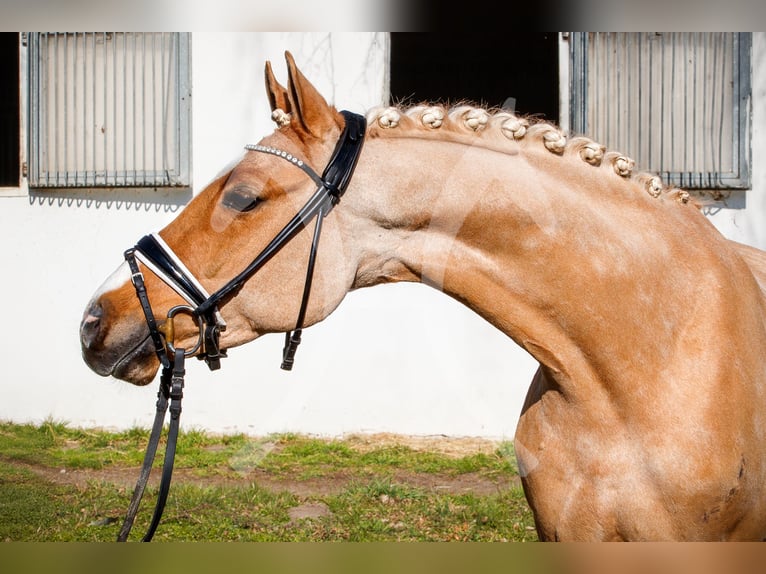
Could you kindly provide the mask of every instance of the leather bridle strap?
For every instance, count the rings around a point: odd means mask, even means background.
[[[144,281],[144,277],[137,264],[135,256],[135,249],[130,249],[125,252],[124,256],[129,266],[131,273],[131,281],[135,289],[137,297],[140,303],[155,349],[158,358],[163,368],[167,369],[171,368],[171,363],[166,351],[165,345],[159,332],[156,320],[152,311]]]
[[[151,234],[139,240],[136,247],[136,254],[137,258],[167,284],[183,297],[189,303],[195,306],[209,297],[208,293],[188,270],[171,249],[158,234]]]
[[[165,389],[165,385],[161,384],[156,405],[156,412],[141,470],[121,529],[117,538],[117,542],[125,542],[128,538],[148,481],[158,446],[168,404],[168,394]],[[166,371],[163,370],[162,380],[166,380]]]
[[[248,150],[271,154],[289,161],[311,175],[313,180],[319,182],[317,190],[304,206],[293,218],[245,269],[212,295],[195,310],[197,314],[205,316],[222,300],[234,295],[243,287],[245,282],[267,262],[315,216],[321,212],[325,217],[335,204],[339,202],[348,185],[361,152],[366,124],[365,117],[346,111],[342,111],[347,123],[333,154],[322,176],[318,177],[307,165],[284,151],[265,146],[255,145],[245,146]]]
[[[173,471],[176,448],[180,425],[181,403],[183,396],[185,369],[184,365],[185,353],[184,349],[176,349],[170,387],[168,393],[170,400],[170,420],[162,474],[157,501],[150,525],[142,541],[150,542],[160,521],[168,495]]]
[[[151,472],[165,419],[169,398],[171,417],[169,427],[161,480],[157,500],[150,525],[141,541],[146,542],[151,541],[163,513],[171,482],[180,423],[181,403],[183,392],[185,369],[185,349],[175,349],[172,368],[163,368],[154,421],[142,466],[126,516],[117,538],[117,542],[126,542],[129,535]]]
[[[212,295],[208,295],[204,288],[167,244],[156,234],[147,235],[124,254],[132,274],[131,279],[144,314],[155,350],[163,368],[155,418],[143,464],[123,526],[118,536],[118,541],[126,541],[129,534],[149,477],[170,399],[171,416],[161,482],[157,501],[151,523],[143,541],[150,541],[160,521],[170,487],[180,420],[185,357],[193,355],[201,347],[200,357],[205,359],[211,369],[218,369],[225,351],[219,349],[219,334],[226,326],[218,310],[218,304],[239,291],[247,280],[316,217],[303,294],[295,329],[287,333],[281,368],[288,370],[292,368],[295,352],[300,341],[310,295],[316,257],[323,219],[339,201],[347,187],[361,152],[367,122],[363,116],[343,111],[346,124],[330,160],[321,177],[302,161],[284,151],[264,146],[246,146],[249,150],[271,154],[284,159],[306,172],[319,187],[306,204],[244,270]],[[169,310],[167,320],[171,330],[164,328],[161,332],[151,308],[142,273],[138,267],[137,258],[195,308],[179,305]],[[172,319],[177,312],[193,313],[200,326],[200,343],[188,351],[173,346]]]
[[[217,291],[195,309],[195,313],[208,319],[211,312],[221,301],[234,295],[243,287],[247,280],[265,265],[278,251],[304,228],[313,218],[317,217],[302,300],[297,322],[293,332],[287,332],[281,368],[285,370],[291,370],[294,360],[294,355],[301,338],[312,281],[315,258],[323,219],[340,200],[348,185],[357,163],[363,145],[366,122],[365,117],[344,110],[341,112],[346,120],[344,129],[328,164],[320,178],[307,164],[285,151],[266,146],[256,145],[245,146],[248,150],[274,155],[283,159],[298,167],[308,174],[320,186],[303,207],[245,269]]]
[[[266,246],[245,269],[211,295],[207,293],[200,283],[158,234],[149,234],[140,239],[134,248],[125,253],[137,258],[193,307],[193,313],[202,319],[205,324],[201,331],[203,343],[200,357],[206,361],[210,369],[220,368],[220,358],[225,356],[225,351],[219,348],[219,334],[227,327],[218,309],[219,303],[237,294],[247,281],[317,216],[317,222],[313,239],[300,311],[294,332],[287,332],[282,368],[290,370],[305,318],[322,220],[340,200],[348,185],[355,168],[363,146],[366,123],[365,117],[344,110],[345,125],[334,151],[321,177],[306,163],[286,151],[262,145],[247,145],[246,149],[276,156],[303,170],[318,186],[316,191],[301,209]],[[140,274],[135,263],[131,267],[135,275]],[[154,339],[157,331],[149,327]]]
[[[309,258],[300,309],[296,323],[296,327],[293,331],[285,333],[285,342],[283,350],[283,360],[280,367],[284,370],[292,370],[294,362],[294,358],[297,348],[301,341],[302,330],[304,325],[306,312],[312,284],[314,267],[323,220],[325,215],[322,208],[319,209],[315,226]]]

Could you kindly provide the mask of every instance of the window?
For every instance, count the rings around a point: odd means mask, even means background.
[[[412,104],[427,101],[455,104],[464,100],[492,107],[502,107],[520,114],[532,114],[556,122],[559,116],[558,33],[517,32],[501,36],[486,33],[462,34],[457,39],[454,33],[391,33],[390,80],[391,99],[395,103],[402,101]]]
[[[0,36],[0,187],[20,187],[20,145],[21,129],[20,120],[19,48],[19,34],[3,32]]]
[[[34,33],[29,35],[29,186],[39,188],[97,187],[185,187],[190,185],[190,38],[188,33]]]
[[[750,67],[751,33],[574,33],[571,38],[572,82],[571,95],[572,129],[632,157],[640,168],[659,174],[670,184],[692,189],[750,188]]]

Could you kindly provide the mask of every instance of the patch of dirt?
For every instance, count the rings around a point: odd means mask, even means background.
[[[360,477],[341,472],[320,477],[299,480],[276,475],[261,469],[249,469],[245,472],[233,472],[226,475],[210,475],[200,476],[194,469],[176,468],[173,473],[173,484],[190,484],[201,486],[247,487],[253,484],[274,492],[289,492],[301,498],[309,498],[340,493],[350,485],[360,481]],[[345,436],[351,448],[364,452],[387,446],[401,445],[417,450],[441,453],[456,458],[482,452],[488,454],[495,452],[498,443],[484,439],[435,437],[411,437],[387,434]],[[473,493],[479,495],[496,494],[520,483],[517,478],[501,477],[490,477],[477,473],[467,473],[455,475],[395,471],[390,477],[391,481],[397,484],[419,488],[429,491],[453,494]],[[112,467],[101,469],[62,469],[6,460],[10,464],[30,471],[52,483],[86,488],[90,482],[107,482],[122,488],[131,489],[135,486],[140,471],[140,467]],[[149,479],[149,485],[158,486],[162,470],[155,467]]]
[[[426,451],[441,454],[453,458],[459,458],[475,454],[493,454],[498,447],[498,442],[487,439],[471,437],[448,437],[443,435],[421,436],[409,436],[386,433],[378,433],[365,435],[348,435],[343,437],[345,442],[352,448],[361,452],[368,452],[382,447],[397,446],[404,446],[416,451]]]
[[[323,503],[306,503],[291,508],[287,511],[290,518],[290,523],[295,524],[303,520],[320,518],[332,515],[332,513],[327,505]]]

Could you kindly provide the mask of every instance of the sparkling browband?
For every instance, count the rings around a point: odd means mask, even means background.
[[[304,161],[283,150],[276,148],[255,144],[249,144],[244,147],[250,151],[254,151],[266,153],[277,156],[289,161],[309,175],[316,184],[320,186],[323,184],[323,180],[314,170],[304,163]]]

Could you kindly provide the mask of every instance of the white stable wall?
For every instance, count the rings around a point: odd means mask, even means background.
[[[521,349],[475,314],[438,292],[422,285],[393,285],[352,293],[328,320],[306,330],[292,373],[280,371],[282,336],[269,336],[231,351],[220,371],[212,372],[195,360],[188,364],[182,426],[217,432],[243,432],[256,435],[287,431],[331,436],[367,432],[512,438],[535,362]],[[153,192],[73,191],[25,193],[0,197],[0,270],[0,297],[5,305],[0,340],[5,358],[0,379],[0,420],[38,423],[48,418],[84,427],[126,428],[151,425],[157,384],[141,388],[93,374],[81,360],[77,329],[86,302],[105,277],[122,262],[122,252],[145,233],[162,228],[190,198],[190,192]],[[263,61],[271,59],[278,77],[285,80],[283,50],[289,49],[308,78],[338,107],[360,112],[383,102],[387,87],[388,36],[383,33],[284,33],[266,34],[196,33],[192,35],[193,95],[193,170],[196,193],[249,144],[273,130],[263,86]],[[766,249],[766,175],[757,160],[753,170],[754,188],[710,209],[712,221],[732,238]],[[766,135],[761,128],[766,120],[765,34],[754,35],[753,158],[764,157]]]

